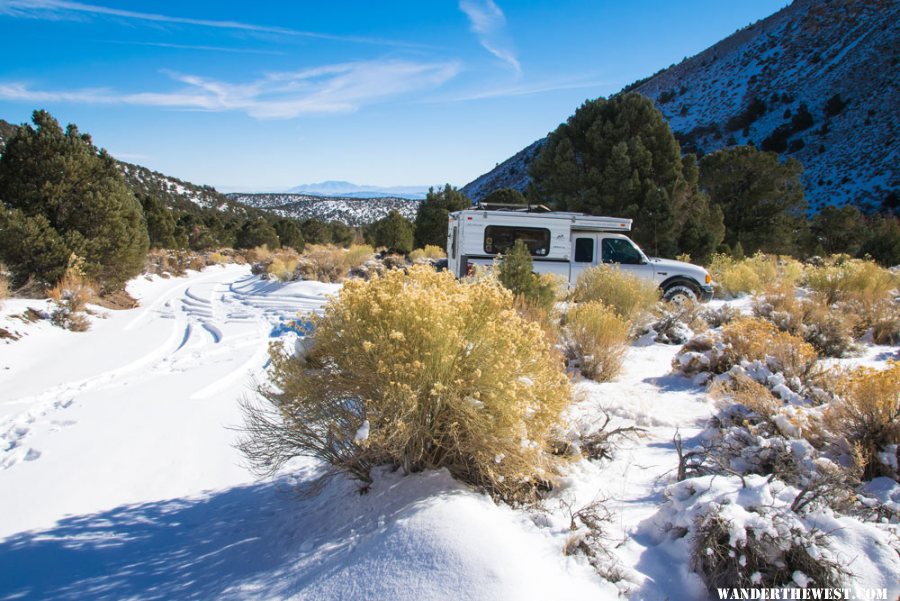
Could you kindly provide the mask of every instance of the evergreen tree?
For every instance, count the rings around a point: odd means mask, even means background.
[[[143,209],[151,248],[173,249],[181,247],[176,238],[177,224],[174,211],[169,209],[156,197],[150,194],[145,193],[137,195]]]
[[[706,194],[699,190],[699,167],[694,153],[682,156],[682,169],[684,180],[684,187],[691,200],[685,204],[677,219],[679,232],[678,247],[680,252],[686,253],[696,262],[705,264],[722,243],[725,233],[724,217],[720,207],[712,204]]]
[[[525,243],[518,238],[506,254],[502,256],[497,273],[498,279],[502,285],[517,295],[526,293],[531,286],[533,275],[533,259]]]
[[[533,272],[533,260],[530,252],[523,240],[517,239],[506,255],[502,255],[498,269],[497,277],[500,283],[515,295],[523,298],[534,305],[549,310],[555,301],[555,285],[550,281],[543,280]]]
[[[634,219],[632,237],[652,254],[672,256],[680,250],[700,255],[707,254],[717,246],[718,214],[709,209],[707,197],[699,193],[693,174],[686,175],[679,146],[663,117],[650,100],[638,94],[629,93],[608,99],[601,98],[585,102],[567,121],[552,132],[530,168],[533,185],[532,196],[559,209]],[[680,242],[693,245],[691,249],[678,247]],[[699,235],[704,229],[713,232],[708,236]],[[693,169],[691,159],[687,170]],[[687,224],[689,232],[682,232]]]
[[[219,241],[212,231],[204,222],[198,214],[186,213],[181,215],[178,220],[176,230],[176,238],[181,238],[185,241],[188,248],[197,251],[209,250],[220,246]]]
[[[447,183],[443,189],[435,192],[434,188],[429,188],[426,199],[420,203],[415,220],[415,233],[414,237],[415,247],[421,248],[427,245],[434,245],[444,249],[447,244],[449,213],[469,208],[472,204],[469,198],[458,190]]]
[[[96,280],[107,290],[119,288],[130,278],[140,272],[149,244],[147,229],[140,204],[128,188],[114,160],[103,150],[98,150],[92,143],[89,135],[80,133],[74,124],[64,131],[50,114],[44,111],[34,111],[33,116],[34,127],[27,125],[20,127],[8,142],[0,161],[0,197],[6,204],[4,211],[12,211],[3,222],[40,236],[55,233],[54,241],[28,239],[38,246],[34,252],[63,244],[67,252],[59,265],[42,262],[42,271],[36,271],[35,263],[22,260],[17,253],[1,256],[20,279],[32,276],[52,284],[67,264],[69,255],[74,254],[82,259],[85,275]],[[13,233],[3,229],[0,236],[7,239]],[[42,254],[47,261],[57,253]]]
[[[314,219],[308,219],[300,224],[301,232],[306,242],[310,244],[327,244],[331,242],[332,231],[330,226],[326,223],[322,221]]]
[[[868,227],[862,214],[856,207],[848,205],[841,208],[829,205],[823,208],[814,215],[810,221],[809,231],[811,240],[808,245],[815,254],[826,253],[826,254],[845,253],[856,256],[869,235]]]
[[[338,221],[334,221],[329,224],[331,229],[331,236],[333,243],[343,247],[349,247],[354,242],[356,235],[354,229],[343,223]]]
[[[5,209],[0,206],[0,256],[11,270],[13,288],[24,285],[32,276],[46,283],[52,283],[61,279],[66,270],[71,253],[64,240],[45,217],[39,214],[29,218],[19,209]]]
[[[788,254],[794,252],[806,226],[804,215],[807,207],[800,177],[802,170],[801,164],[791,157],[781,164],[776,153],[756,150],[753,146],[738,146],[724,149],[704,156],[700,163],[700,188],[709,194],[711,201],[722,209],[725,226],[725,242],[732,246],[740,241],[745,253],[752,254],[760,250]]]
[[[305,241],[296,220],[282,218],[275,221],[274,228],[280,241],[282,247],[292,248],[300,252],[304,251]]]
[[[886,267],[900,266],[900,220],[895,216],[891,215],[875,216],[869,224],[870,234],[860,250],[862,256],[867,255]]]
[[[387,216],[371,224],[366,231],[367,239],[373,247],[384,247],[391,251],[407,253],[413,249],[413,224],[405,218],[396,210],[391,210]]]
[[[485,197],[482,202],[486,203],[503,204],[527,204],[527,201],[524,195],[519,191],[512,188],[502,188],[492,192]]]
[[[248,220],[241,228],[237,235],[234,246],[236,248],[254,248],[265,245],[270,249],[276,249],[280,247],[280,241],[276,230],[264,218],[260,217],[259,218]]]

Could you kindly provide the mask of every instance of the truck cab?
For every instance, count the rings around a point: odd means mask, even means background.
[[[573,284],[585,269],[601,264],[613,266],[637,276],[654,281],[661,287],[664,298],[675,301],[707,301],[712,298],[713,291],[710,273],[701,267],[685,262],[649,257],[627,236],[616,233],[601,232],[597,233],[573,231],[571,244],[572,250],[569,282]]]

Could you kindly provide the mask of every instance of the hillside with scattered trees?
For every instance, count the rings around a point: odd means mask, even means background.
[[[803,165],[802,181],[811,209],[851,204],[867,211],[896,210],[898,189],[896,130],[898,98],[896,25],[900,11],[900,4],[886,0],[797,0],[784,9],[741,30],[693,57],[625,87],[621,93],[637,92],[650,98],[668,121],[684,152],[707,154],[727,147],[748,145],[799,161]],[[530,181],[528,169],[546,139],[538,141],[462,188],[476,202],[497,188],[513,187],[525,192]]]

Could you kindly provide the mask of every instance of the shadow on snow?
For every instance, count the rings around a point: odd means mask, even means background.
[[[281,597],[294,595],[313,579],[333,577],[347,567],[354,533],[380,530],[412,512],[426,499],[457,492],[444,478],[425,478],[431,485],[413,487],[385,480],[378,491],[360,497],[357,484],[337,477],[317,497],[301,499],[285,480],[236,487],[194,499],[174,499],[124,506],[90,515],[66,517],[47,530],[22,532],[0,541],[0,599],[197,599],[239,597]]]

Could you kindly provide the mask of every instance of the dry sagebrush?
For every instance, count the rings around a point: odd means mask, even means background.
[[[299,260],[298,269],[304,279],[325,282],[342,282],[347,276],[351,266],[347,251],[340,247],[328,245],[308,245]]]
[[[739,526],[728,519],[726,509],[713,505],[707,512],[697,518],[696,530],[692,540],[692,566],[703,578],[711,595],[717,598],[717,591],[723,588],[777,588],[798,586],[794,576],[799,572],[813,587],[832,588],[843,586],[849,573],[829,550],[830,539],[825,533],[809,529],[791,512],[763,507],[756,508],[751,512],[771,525],[767,530]]]
[[[348,266],[351,270],[358,268],[374,257],[375,251],[371,245],[365,244],[353,244],[346,250]]]
[[[828,260],[824,265],[808,267],[805,274],[805,283],[812,290],[824,296],[826,303],[831,304],[841,301],[856,301],[864,303],[878,302],[890,297],[891,293],[897,288],[897,280],[894,274],[878,265],[874,261],[847,258],[846,256],[838,255]]]
[[[740,260],[736,260],[727,255],[721,254],[714,255],[709,266],[709,270],[717,287],[717,295],[726,298],[732,298],[739,295],[758,292],[776,282],[791,286],[802,277],[802,265],[794,259],[759,253],[752,257]]]
[[[567,355],[578,367],[583,376],[601,382],[610,381],[620,373],[630,340],[629,332],[632,324],[618,315],[615,310],[599,302],[583,302],[573,307],[567,312],[564,338]]]
[[[817,355],[814,348],[799,337],[779,330],[770,322],[756,318],[742,317],[728,323],[718,331],[712,331],[701,334],[687,342],[673,360],[673,369],[686,375],[694,375],[699,373],[722,374],[737,366],[757,361],[774,372],[782,373],[786,378],[804,380],[813,373]]]
[[[868,479],[882,475],[899,477],[895,461],[886,463],[881,456],[891,445],[900,445],[900,363],[890,361],[886,370],[878,370],[864,367],[858,368],[848,374],[838,383],[836,398],[827,408],[824,415],[825,425],[835,439],[840,440],[847,451],[859,453],[864,464],[864,478]]]
[[[886,298],[879,300],[852,300],[839,304],[839,310],[845,314],[854,316],[854,335],[858,338],[871,337],[872,342],[885,345],[896,344],[900,341],[900,303],[893,299]]]
[[[6,273],[5,267],[0,263],[0,307],[2,307],[3,301],[9,297],[9,286],[8,279]]]
[[[369,483],[371,467],[386,463],[410,471],[446,467],[453,476],[511,502],[529,498],[538,487],[553,479],[558,459],[549,452],[551,433],[559,427],[562,412],[569,403],[570,391],[561,356],[548,344],[538,325],[522,319],[512,307],[512,295],[491,281],[461,283],[448,273],[420,266],[375,277],[370,281],[350,280],[315,322],[315,341],[306,356],[295,356],[276,346],[272,353],[272,386],[259,390],[275,410],[247,403],[247,434],[241,446],[256,469],[272,472],[293,456],[313,456],[328,462],[334,472],[344,472]]]
[[[81,268],[81,261],[73,255],[69,262],[69,265],[62,279],[52,288],[48,292],[49,297],[57,307],[52,311],[50,319],[53,324],[72,331],[81,332],[90,329],[90,322],[85,314],[86,305],[96,296],[98,286],[85,277]]]
[[[273,255],[270,262],[266,267],[266,272],[272,277],[284,282],[296,279],[296,272],[299,261],[296,251],[283,249],[283,251]]]
[[[409,260],[415,263],[424,262],[430,262],[448,258],[444,250],[438,246],[434,245],[427,245],[423,248],[415,249],[409,253]]]
[[[804,378],[812,371],[817,355],[813,347],[797,336],[778,330],[771,322],[750,318],[742,318],[729,323],[722,328],[722,340],[728,349],[726,361],[729,368],[744,359],[752,361],[758,360],[767,365],[774,371],[783,373],[787,378]]]
[[[613,267],[601,265],[584,270],[578,278],[572,294],[572,300],[579,302],[599,301],[612,308],[624,319],[635,323],[649,316],[660,300],[660,291],[657,285],[648,280]]]
[[[833,307],[827,304],[820,295],[814,295],[810,298],[797,298],[794,285],[772,287],[754,300],[753,307],[754,315],[771,322],[782,331],[801,337],[815,348],[819,355],[833,357],[845,357],[855,352],[854,335],[858,320],[857,314],[842,307]]]

